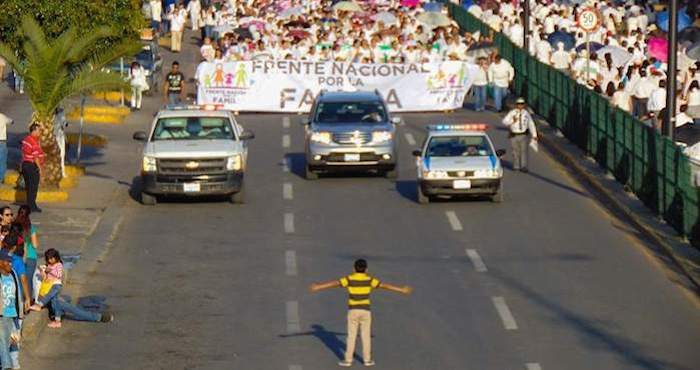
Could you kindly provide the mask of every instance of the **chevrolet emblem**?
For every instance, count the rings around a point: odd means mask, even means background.
[[[360,138],[360,134],[359,130],[355,130],[353,134],[352,142],[359,146],[362,144],[362,139]]]
[[[199,167],[199,163],[195,161],[189,161],[191,162],[187,162],[185,166],[188,169],[197,169]]]

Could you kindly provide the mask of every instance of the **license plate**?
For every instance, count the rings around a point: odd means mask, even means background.
[[[358,153],[346,153],[348,154],[344,154],[344,161],[349,162],[356,162],[360,161],[360,154]]]
[[[455,180],[453,183],[453,188],[456,189],[469,189],[471,188],[471,184],[470,180]]]
[[[199,192],[200,190],[200,184],[198,183],[185,183],[184,185],[183,183],[183,188],[184,192]]]

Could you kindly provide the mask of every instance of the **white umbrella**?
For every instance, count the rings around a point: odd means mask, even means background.
[[[362,11],[362,8],[357,4],[351,1],[343,1],[336,3],[333,7],[334,10],[353,12],[358,12]]]
[[[278,14],[278,17],[284,19],[288,18],[292,16],[299,15],[303,14],[304,10],[304,8],[300,6],[295,6],[297,7],[291,7],[286,9],[282,11]]]
[[[627,63],[632,59],[633,55],[621,48],[615,46],[607,45],[600,49],[596,52],[600,57],[604,58],[605,55],[609,53],[611,56],[613,63],[615,67],[619,67],[623,66]]]
[[[373,17],[374,20],[378,22],[380,21],[384,23],[385,24],[394,24],[396,21],[396,16],[390,12],[386,11],[375,14]]]
[[[447,26],[451,24],[450,18],[442,13],[434,12],[424,12],[415,17],[418,21],[428,26],[435,27]]]

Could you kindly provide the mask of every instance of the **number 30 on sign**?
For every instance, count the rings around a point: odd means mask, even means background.
[[[601,24],[601,16],[599,12],[596,8],[590,7],[582,10],[579,15],[577,21],[578,25],[583,31],[588,32],[593,32],[597,30]]]

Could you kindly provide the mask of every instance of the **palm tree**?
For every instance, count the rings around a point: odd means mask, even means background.
[[[123,77],[100,70],[109,62],[138,50],[138,44],[131,40],[120,40],[120,31],[102,26],[79,35],[77,27],[73,26],[54,39],[48,40],[44,31],[35,19],[26,15],[22,20],[19,31],[24,38],[21,51],[16,52],[6,44],[0,42],[0,54],[25,81],[25,89],[34,110],[29,125],[36,123],[41,127],[41,145],[47,157],[42,172],[42,185],[48,187],[57,187],[62,177],[60,152],[54,135],[53,120],[55,110],[68,98],[96,91],[129,87]],[[99,49],[100,42],[117,40],[104,50]]]

